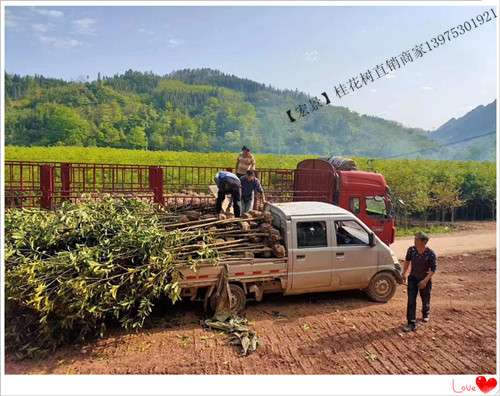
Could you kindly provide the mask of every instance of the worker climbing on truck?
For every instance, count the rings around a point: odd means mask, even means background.
[[[216,213],[220,216],[222,209],[222,204],[227,194],[231,194],[232,203],[234,210],[234,215],[239,218],[241,214],[241,181],[236,175],[231,172],[225,171],[220,171],[215,175],[214,180],[217,186],[218,190],[216,202]]]
[[[262,200],[265,204],[265,195],[259,179],[255,176],[255,172],[252,170],[248,170],[244,176],[240,177],[242,197],[242,213],[246,213],[253,209],[255,193],[260,193]]]

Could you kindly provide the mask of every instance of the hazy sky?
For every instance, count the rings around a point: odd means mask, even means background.
[[[98,74],[110,75],[130,69],[166,74],[176,69],[206,67],[213,68],[280,88],[297,89],[316,96],[325,91],[333,98],[337,84],[413,47],[489,9],[485,7],[457,6],[437,7],[375,6],[327,7],[250,7],[246,6],[200,7],[123,7],[26,7],[8,6],[6,10],[6,69],[8,73],[34,74],[71,79],[89,75],[93,80]],[[480,104],[490,103],[496,96],[496,30],[497,18],[480,26],[437,48],[391,75],[333,102],[359,112],[394,120],[409,126],[431,129],[437,127],[452,117],[458,117]]]

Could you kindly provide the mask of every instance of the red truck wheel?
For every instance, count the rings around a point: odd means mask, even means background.
[[[246,295],[242,287],[236,284],[230,284],[229,286],[230,288],[231,298],[230,302],[231,310],[234,314],[238,314],[242,312],[245,308],[246,304]],[[217,302],[214,295],[210,298],[210,306],[214,312],[215,311]]]
[[[387,272],[380,272],[374,276],[371,280],[367,290],[367,293],[370,299],[376,302],[387,302],[392,298],[395,293],[397,285],[395,279],[393,275]]]

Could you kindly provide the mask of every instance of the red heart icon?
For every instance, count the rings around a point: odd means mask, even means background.
[[[483,376],[478,376],[476,379],[476,383],[479,388],[483,393],[487,393],[495,388],[497,384],[497,380],[495,378],[491,378],[488,380]]]

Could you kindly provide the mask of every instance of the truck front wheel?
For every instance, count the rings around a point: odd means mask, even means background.
[[[367,293],[370,299],[376,302],[387,302],[392,298],[395,293],[397,285],[396,281],[393,275],[387,272],[382,272],[375,275],[371,280],[367,290]]]

